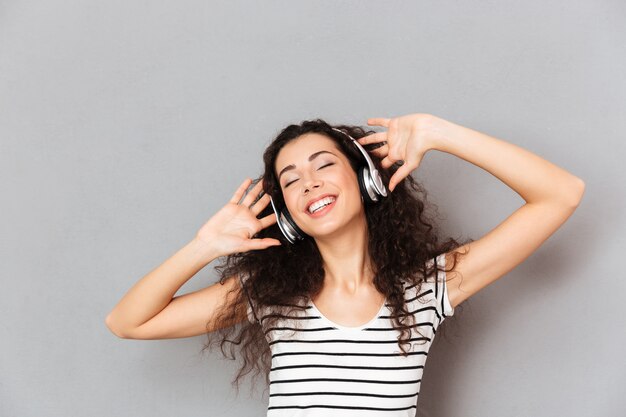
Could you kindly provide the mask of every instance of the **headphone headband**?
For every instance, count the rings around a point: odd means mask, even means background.
[[[373,162],[365,149],[359,144],[357,140],[347,133],[341,130],[336,128],[332,128],[332,129],[345,135],[346,135],[359,150],[364,157],[368,166],[372,181],[372,185],[376,190],[378,194],[384,197],[388,196],[386,188],[383,183],[379,173],[375,167]],[[377,197],[372,199],[375,201],[379,201]]]

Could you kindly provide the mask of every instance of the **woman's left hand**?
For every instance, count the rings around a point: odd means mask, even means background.
[[[369,152],[381,158],[381,164],[386,170],[399,160],[404,162],[390,179],[388,188],[391,191],[420,164],[423,157],[428,150],[436,148],[446,138],[452,123],[432,115],[418,113],[394,118],[371,118],[367,120],[368,125],[378,125],[388,128],[388,131],[375,133],[358,139],[359,144],[363,145],[375,143],[384,143],[384,145]]]

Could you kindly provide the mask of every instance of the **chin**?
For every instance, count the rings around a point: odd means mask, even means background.
[[[334,235],[339,235],[342,233],[350,231],[350,229],[357,226],[351,226],[358,217],[359,216],[354,216],[354,217],[343,222],[329,222],[322,225],[318,225],[313,229],[308,232],[303,229],[303,231],[313,238],[318,238],[322,239],[330,237]]]

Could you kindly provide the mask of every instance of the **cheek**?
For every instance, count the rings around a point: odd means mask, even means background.
[[[287,210],[291,213],[294,213],[298,211],[297,198],[296,198],[290,194],[292,193],[286,192],[288,193],[283,194],[284,199]]]
[[[356,174],[348,176],[344,180],[344,185],[345,189],[349,190],[353,193],[356,194],[360,194],[360,190],[357,177]]]
[[[344,204],[346,204],[346,207],[350,207],[349,211],[359,211],[361,208],[361,194],[360,189],[356,175],[352,176],[347,176],[343,178],[341,186],[343,190],[344,194],[347,198]]]

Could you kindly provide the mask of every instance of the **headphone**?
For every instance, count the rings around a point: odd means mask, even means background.
[[[358,149],[365,158],[366,164],[359,167],[357,175],[362,201],[368,204],[372,204],[377,202],[382,198],[387,196],[387,190],[383,183],[380,175],[373,163],[367,152],[354,138],[344,131],[332,127],[332,129],[347,136]],[[306,235],[296,224],[286,208],[283,210],[278,209],[270,195],[270,201],[277,219],[277,223],[282,233],[291,244],[295,243],[299,240],[303,240]]]

